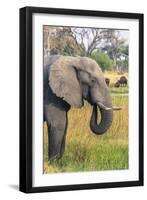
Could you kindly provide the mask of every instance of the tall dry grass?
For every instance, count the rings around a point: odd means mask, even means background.
[[[124,107],[122,110],[114,112],[113,122],[111,127],[104,135],[98,136],[92,133],[89,127],[89,124],[92,111],[92,108],[86,101],[84,106],[80,109],[71,109],[68,114],[68,123],[65,152],[62,158],[58,161],[52,164],[48,164],[48,153],[47,155],[48,143],[47,128],[48,127],[44,126],[44,173],[61,172],[86,171],[108,170],[117,169],[124,169],[128,168],[128,97],[122,96],[112,96],[113,105]]]

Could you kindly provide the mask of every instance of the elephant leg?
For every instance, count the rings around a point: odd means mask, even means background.
[[[67,123],[67,112],[61,108],[55,107],[52,105],[48,105],[50,106],[46,106],[45,113],[46,118],[48,127],[48,152],[49,160],[55,160],[61,157],[64,152],[65,146],[66,131]]]
[[[61,157],[63,155],[65,148],[66,135],[67,129],[68,120],[67,115],[67,111],[66,113],[66,121],[65,130],[65,134],[64,134],[61,146]]]

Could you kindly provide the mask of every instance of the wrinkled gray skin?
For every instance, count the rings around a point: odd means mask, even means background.
[[[47,123],[49,135],[49,146],[48,153],[50,161],[55,160],[59,158],[63,155],[65,147],[65,143],[67,124],[68,124],[67,113],[71,107],[81,108],[84,104],[83,99],[87,100],[93,107],[93,109],[90,121],[90,127],[93,133],[100,135],[106,132],[112,123],[113,116],[112,105],[110,95],[102,72],[100,68],[95,61],[91,59],[86,57],[54,56],[50,56],[44,63],[44,119]],[[99,108],[101,115],[101,120],[99,124],[97,123],[98,113]]]

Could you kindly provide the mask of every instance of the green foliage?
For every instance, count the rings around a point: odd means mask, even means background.
[[[123,68],[124,67],[127,65],[128,65],[128,59],[127,58],[124,60],[117,60],[117,62],[116,63]]]
[[[60,54],[67,56],[75,56],[80,54],[80,52],[79,48],[75,46],[76,47],[70,46],[68,43],[68,46],[65,42],[63,45],[63,48],[60,52]]]
[[[74,56],[79,54],[80,52],[79,48],[76,44],[72,43],[74,41],[68,41],[69,38],[63,38],[65,39],[57,38],[56,38],[54,42],[50,43],[53,45],[51,45],[50,54],[52,55],[59,54],[67,56]],[[53,39],[52,40],[53,42]]]
[[[121,53],[128,56],[128,45],[124,46],[121,46],[119,49],[120,53]]]
[[[99,65],[103,71],[106,70],[111,70],[113,65],[113,61],[110,59],[109,55],[105,53],[101,53],[97,51],[97,52],[92,53],[92,56],[91,56]]]
[[[50,55],[60,54],[63,55],[70,55],[74,56],[75,55],[79,55],[80,53],[80,48],[76,40],[73,36],[71,30],[71,28],[63,27],[53,27],[45,26],[44,29],[44,45],[45,49],[49,51],[50,53]]]

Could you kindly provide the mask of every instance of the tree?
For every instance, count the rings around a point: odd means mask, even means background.
[[[100,46],[100,44],[102,44],[106,38],[107,37],[107,33],[108,29],[103,29],[87,28],[73,28],[71,29],[73,36],[79,45],[81,50],[81,55],[84,56],[88,56],[90,57],[94,50],[97,50]]]
[[[78,55],[80,51],[79,45],[75,39],[72,34],[71,29],[70,27],[55,27],[45,26],[44,29],[44,55],[47,55],[48,57],[48,53],[50,55],[58,54],[67,55]]]
[[[118,71],[122,71],[124,69],[128,69],[128,45],[126,41],[122,35],[122,31],[118,30],[109,29],[89,28],[58,27],[48,26],[44,26],[44,55],[46,55],[46,52],[51,55],[56,54],[68,55],[73,56],[84,56],[91,57],[93,53],[98,51],[105,54],[105,55],[102,56],[105,57],[107,52],[108,56],[109,54],[109,59],[113,60],[114,67],[113,69]],[[103,66],[103,69],[107,68],[107,63],[106,66]]]
[[[98,51],[93,53],[92,53],[91,57],[96,61],[103,71],[107,70],[111,70],[113,65],[113,62],[110,58],[108,54],[99,52]]]
[[[108,33],[107,42],[105,44],[107,45],[104,45],[103,50],[103,51],[107,51],[107,52],[109,55],[112,60],[113,58],[114,65],[118,64],[117,63],[117,59],[121,59],[119,58],[122,57],[123,55],[127,57],[128,57],[128,44],[126,44],[126,40],[125,39],[121,37],[120,31],[114,30],[109,30]]]

